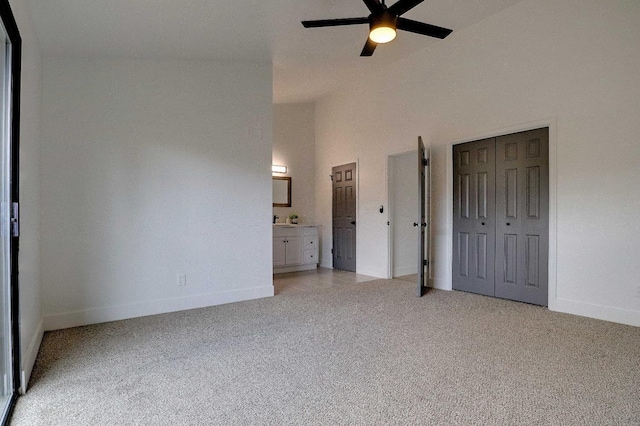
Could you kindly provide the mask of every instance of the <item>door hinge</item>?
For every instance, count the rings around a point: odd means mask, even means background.
[[[423,164],[425,167],[429,166],[430,162],[429,159],[423,158]]]
[[[333,182],[333,175],[329,175],[331,181]]]
[[[11,237],[19,237],[20,232],[19,215],[19,203],[14,201],[11,205],[10,221],[11,227]]]
[[[429,266],[429,261],[426,259],[424,259],[423,262],[423,266]]]
[[[331,252],[332,255],[334,253],[334,249],[332,247]]]

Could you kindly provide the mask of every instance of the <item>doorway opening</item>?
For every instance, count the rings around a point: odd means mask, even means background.
[[[399,154],[389,155],[387,160],[388,218],[388,277],[417,282],[418,288],[418,297],[422,296],[428,286],[430,277],[430,185],[431,181],[430,170],[430,149],[425,147],[421,137],[418,137],[418,150]]]
[[[417,219],[418,206],[419,201],[417,196],[419,182],[414,167],[417,153],[415,150],[405,153],[388,156],[388,169],[389,239],[390,243],[389,252],[389,278],[413,276],[418,273],[418,266],[416,262],[418,255],[418,245],[414,243],[416,239],[416,228],[412,225]]]

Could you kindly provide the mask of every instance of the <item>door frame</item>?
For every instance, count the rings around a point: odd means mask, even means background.
[[[557,311],[557,117],[548,118],[484,132],[477,133],[464,138],[451,141],[446,144],[446,245],[446,266],[445,285],[442,289],[452,290],[453,273],[452,269],[453,259],[453,183],[454,178],[453,167],[453,146],[459,144],[541,128],[548,127],[549,133],[549,229],[548,298],[548,309]]]

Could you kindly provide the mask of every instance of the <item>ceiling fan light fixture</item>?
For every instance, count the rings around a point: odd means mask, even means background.
[[[391,41],[396,38],[396,30],[391,27],[378,27],[370,30],[369,38],[373,41],[379,44],[387,43]]]
[[[385,11],[385,12],[380,15],[371,17],[369,38],[374,42],[379,44],[388,43],[396,38],[396,23],[397,17],[392,15]]]

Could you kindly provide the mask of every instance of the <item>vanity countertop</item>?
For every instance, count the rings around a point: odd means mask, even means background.
[[[321,225],[303,224],[292,224],[280,223],[277,223],[273,224],[273,227],[278,228],[284,228],[288,227],[293,228],[299,228],[314,227],[318,227]]]

